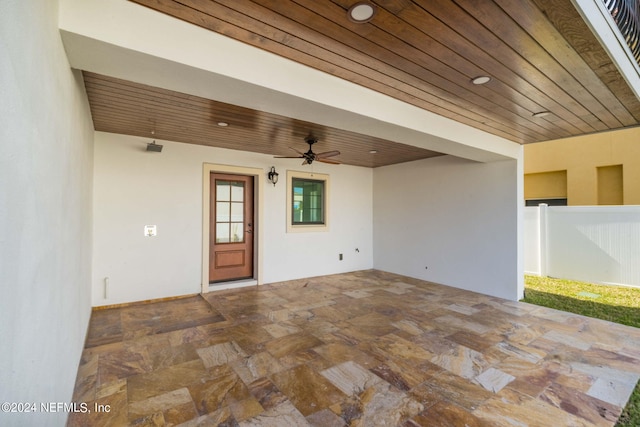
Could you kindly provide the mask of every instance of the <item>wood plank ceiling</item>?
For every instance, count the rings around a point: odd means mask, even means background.
[[[337,150],[342,153],[335,159],[345,164],[367,167],[375,167],[442,155],[436,152],[311,123],[158,88],[121,80],[84,71],[84,78],[95,129],[101,131],[203,145],[283,156],[297,156],[291,147],[301,151],[307,151],[308,147],[304,141],[306,136],[315,136],[319,142],[312,147],[315,153]],[[221,121],[228,126],[218,126]],[[371,149],[378,153],[370,153]]]
[[[569,0],[374,0],[376,14],[369,23],[354,23],[347,18],[347,10],[358,0],[130,0],[156,10],[347,80],[457,121],[522,144],[636,126],[640,120],[640,103]],[[217,108],[228,123],[244,123],[245,134],[239,133],[229,141],[245,146],[247,150],[287,155],[286,148],[293,140],[272,148],[275,129],[300,139],[312,131],[330,143],[320,149],[337,149],[345,153],[340,159],[346,163],[375,167],[386,163],[371,157],[356,159],[373,146],[388,144],[385,150],[395,144],[346,132],[222,105],[185,96],[193,103],[190,114],[199,114],[201,120]],[[118,102],[103,99],[110,89],[139,91],[171,113],[180,95],[86,73],[88,93],[97,130],[119,131],[117,123],[126,128],[152,120],[142,112],[135,114],[137,100],[128,99],[126,110]],[[396,157],[390,163],[432,156],[438,153],[398,145]],[[211,141],[220,129],[195,127],[186,132],[185,142]],[[472,85],[471,80],[478,76],[490,76],[491,80],[485,85]],[[256,126],[262,120],[275,120],[277,125]],[[538,112],[549,112],[543,117],[533,117]]]

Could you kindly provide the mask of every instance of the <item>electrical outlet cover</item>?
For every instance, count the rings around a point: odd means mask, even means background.
[[[144,235],[147,237],[153,237],[157,236],[157,229],[156,225],[145,225],[144,228]]]

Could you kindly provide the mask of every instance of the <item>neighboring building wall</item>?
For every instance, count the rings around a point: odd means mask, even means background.
[[[97,132],[95,140],[93,302],[95,306],[197,293],[201,290],[202,264],[203,162],[264,169],[264,176],[274,164],[281,178],[275,187],[266,181],[263,190],[264,205],[263,232],[263,282],[267,283],[372,268],[372,169],[343,165],[328,165],[315,162],[310,166],[302,166],[297,159],[276,159],[268,155],[164,141],[157,141],[165,146],[161,153],[145,152],[149,139]],[[328,232],[286,233],[286,173],[287,169],[328,174],[330,178],[331,194]],[[144,238],[143,227],[150,224],[157,225],[158,237]],[[108,298],[104,298],[104,277],[109,277]]]
[[[91,210],[93,129],[81,75],[71,71],[61,42],[57,24],[58,2],[50,0],[30,1],[9,0],[0,2],[0,326],[0,402],[35,403],[38,411],[27,413],[0,413],[0,426],[52,426],[65,424],[68,412],[41,413],[40,403],[71,402],[75,379],[91,312],[90,286],[91,276]]]
[[[435,158],[374,169],[374,268],[513,300],[521,298],[523,274],[519,259],[518,201],[521,196],[517,188],[519,169],[516,160],[487,163],[477,163],[449,156]]]
[[[536,199],[557,198],[566,193],[567,205],[598,205],[615,204],[636,205],[640,203],[640,128],[622,130],[524,145],[525,200]]]

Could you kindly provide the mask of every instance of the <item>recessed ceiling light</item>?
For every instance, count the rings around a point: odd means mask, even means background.
[[[358,2],[351,6],[348,11],[348,17],[352,22],[359,23],[365,23],[370,21],[374,16],[376,12],[376,7],[372,4],[368,2],[364,1],[362,2]]]
[[[532,114],[532,117],[537,118],[539,118],[547,116],[551,114],[549,111],[541,111]]]
[[[376,150],[370,150],[369,153],[372,154],[376,154],[379,152]]]
[[[230,125],[226,122],[218,122],[217,125],[221,127],[226,127]]]
[[[491,79],[491,77],[487,76],[479,76],[472,79],[471,82],[476,85],[482,85],[488,83]]]

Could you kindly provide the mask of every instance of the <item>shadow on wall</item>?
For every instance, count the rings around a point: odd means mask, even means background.
[[[595,300],[584,300],[530,289],[526,289],[525,298],[521,300],[528,303],[591,317],[635,327],[640,327],[640,308],[636,307],[619,306],[615,305],[600,303]]]

